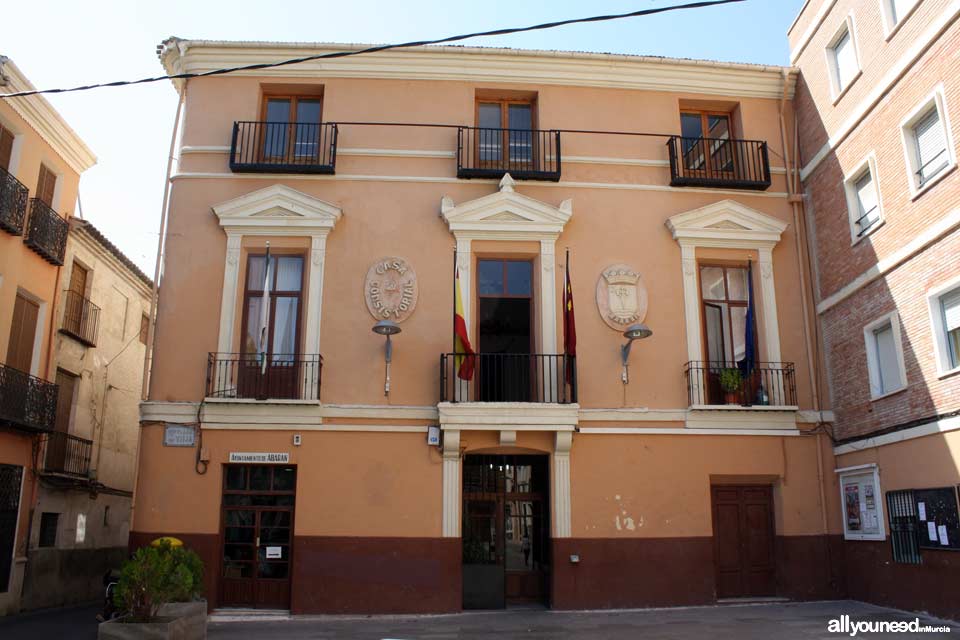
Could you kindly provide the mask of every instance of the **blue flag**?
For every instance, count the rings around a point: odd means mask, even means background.
[[[748,263],[747,281],[748,291],[748,300],[745,323],[745,346],[744,357],[738,362],[738,366],[744,378],[752,374],[755,367],[755,339],[754,332],[755,316],[754,301],[752,279],[752,261]]]

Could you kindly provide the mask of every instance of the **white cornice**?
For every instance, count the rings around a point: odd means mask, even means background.
[[[326,234],[332,229],[343,213],[339,207],[282,184],[275,184],[213,206],[213,210],[219,219],[221,227],[228,233],[243,233],[255,235],[288,235],[296,229],[304,233]]]
[[[337,77],[436,80],[583,86],[780,99],[783,94],[783,67],[719,62],[714,61],[593,53],[448,46],[444,47],[413,47],[335,59],[316,60],[277,68],[240,73],[247,76],[332,78]],[[171,38],[160,45],[160,60],[168,74],[187,72],[200,73],[220,68],[277,61],[338,51],[356,51],[370,46],[357,44],[242,42],[190,40]],[[796,78],[796,70],[788,69],[787,97],[792,99]]]
[[[63,159],[71,168],[79,174],[93,166],[97,161],[96,157],[79,136],[45,98],[41,95],[30,96],[6,99],[6,103],[18,113]],[[0,74],[6,77],[7,83],[3,93],[12,93],[36,89],[22,73],[13,61],[0,55]]]
[[[773,247],[780,239],[781,234],[787,227],[787,223],[750,208],[736,201],[727,199],[670,217],[665,223],[675,239],[682,245],[687,244],[694,246],[753,248],[754,247]]]

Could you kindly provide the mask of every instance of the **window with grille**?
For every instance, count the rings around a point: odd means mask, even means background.
[[[873,178],[869,169],[853,183],[856,196],[857,212],[858,216],[855,223],[857,235],[861,236],[880,220],[877,192]]]
[[[41,515],[38,547],[56,547],[56,542],[57,532],[60,514],[52,512],[43,512]]]
[[[949,163],[945,133],[938,110],[935,106],[913,126],[913,134],[917,164],[916,174],[919,187],[923,185],[944,170]]]
[[[893,558],[895,562],[909,564],[921,564],[922,560],[920,555],[918,539],[918,529],[919,521],[917,513],[914,491],[909,490],[888,491],[886,495]]]

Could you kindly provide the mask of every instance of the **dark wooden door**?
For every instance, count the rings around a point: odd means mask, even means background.
[[[56,181],[56,175],[49,169],[45,165],[41,164],[38,179],[37,187],[35,193],[37,198],[45,202],[48,206],[53,207],[53,203]]]
[[[283,465],[226,465],[224,473],[223,517],[223,560],[221,590],[221,601],[224,606],[272,609],[288,609],[290,601],[290,572],[292,553],[296,468]]]
[[[718,598],[735,598],[771,596],[776,595],[772,487],[761,485],[745,485],[741,486],[712,486],[712,503],[714,534],[714,548]]]
[[[15,301],[7,353],[6,364],[27,373],[31,370],[39,309],[39,305],[18,294]]]

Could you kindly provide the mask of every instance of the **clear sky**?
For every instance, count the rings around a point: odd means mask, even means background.
[[[154,47],[168,36],[203,39],[382,43],[443,37],[463,33],[684,3],[690,0],[596,0],[592,2],[507,0],[475,2],[428,0],[350,0],[335,2],[328,0],[164,0],[32,0],[5,3],[0,54],[10,57],[38,89],[161,75],[162,71]],[[177,95],[168,81],[148,85],[105,89],[47,97],[98,156],[98,164],[82,176],[80,194],[84,214],[152,277],[167,151]],[[507,37],[475,39],[465,44],[671,56],[786,65],[789,57],[785,32],[804,0],[746,0],[741,3],[595,24],[577,25]]]

